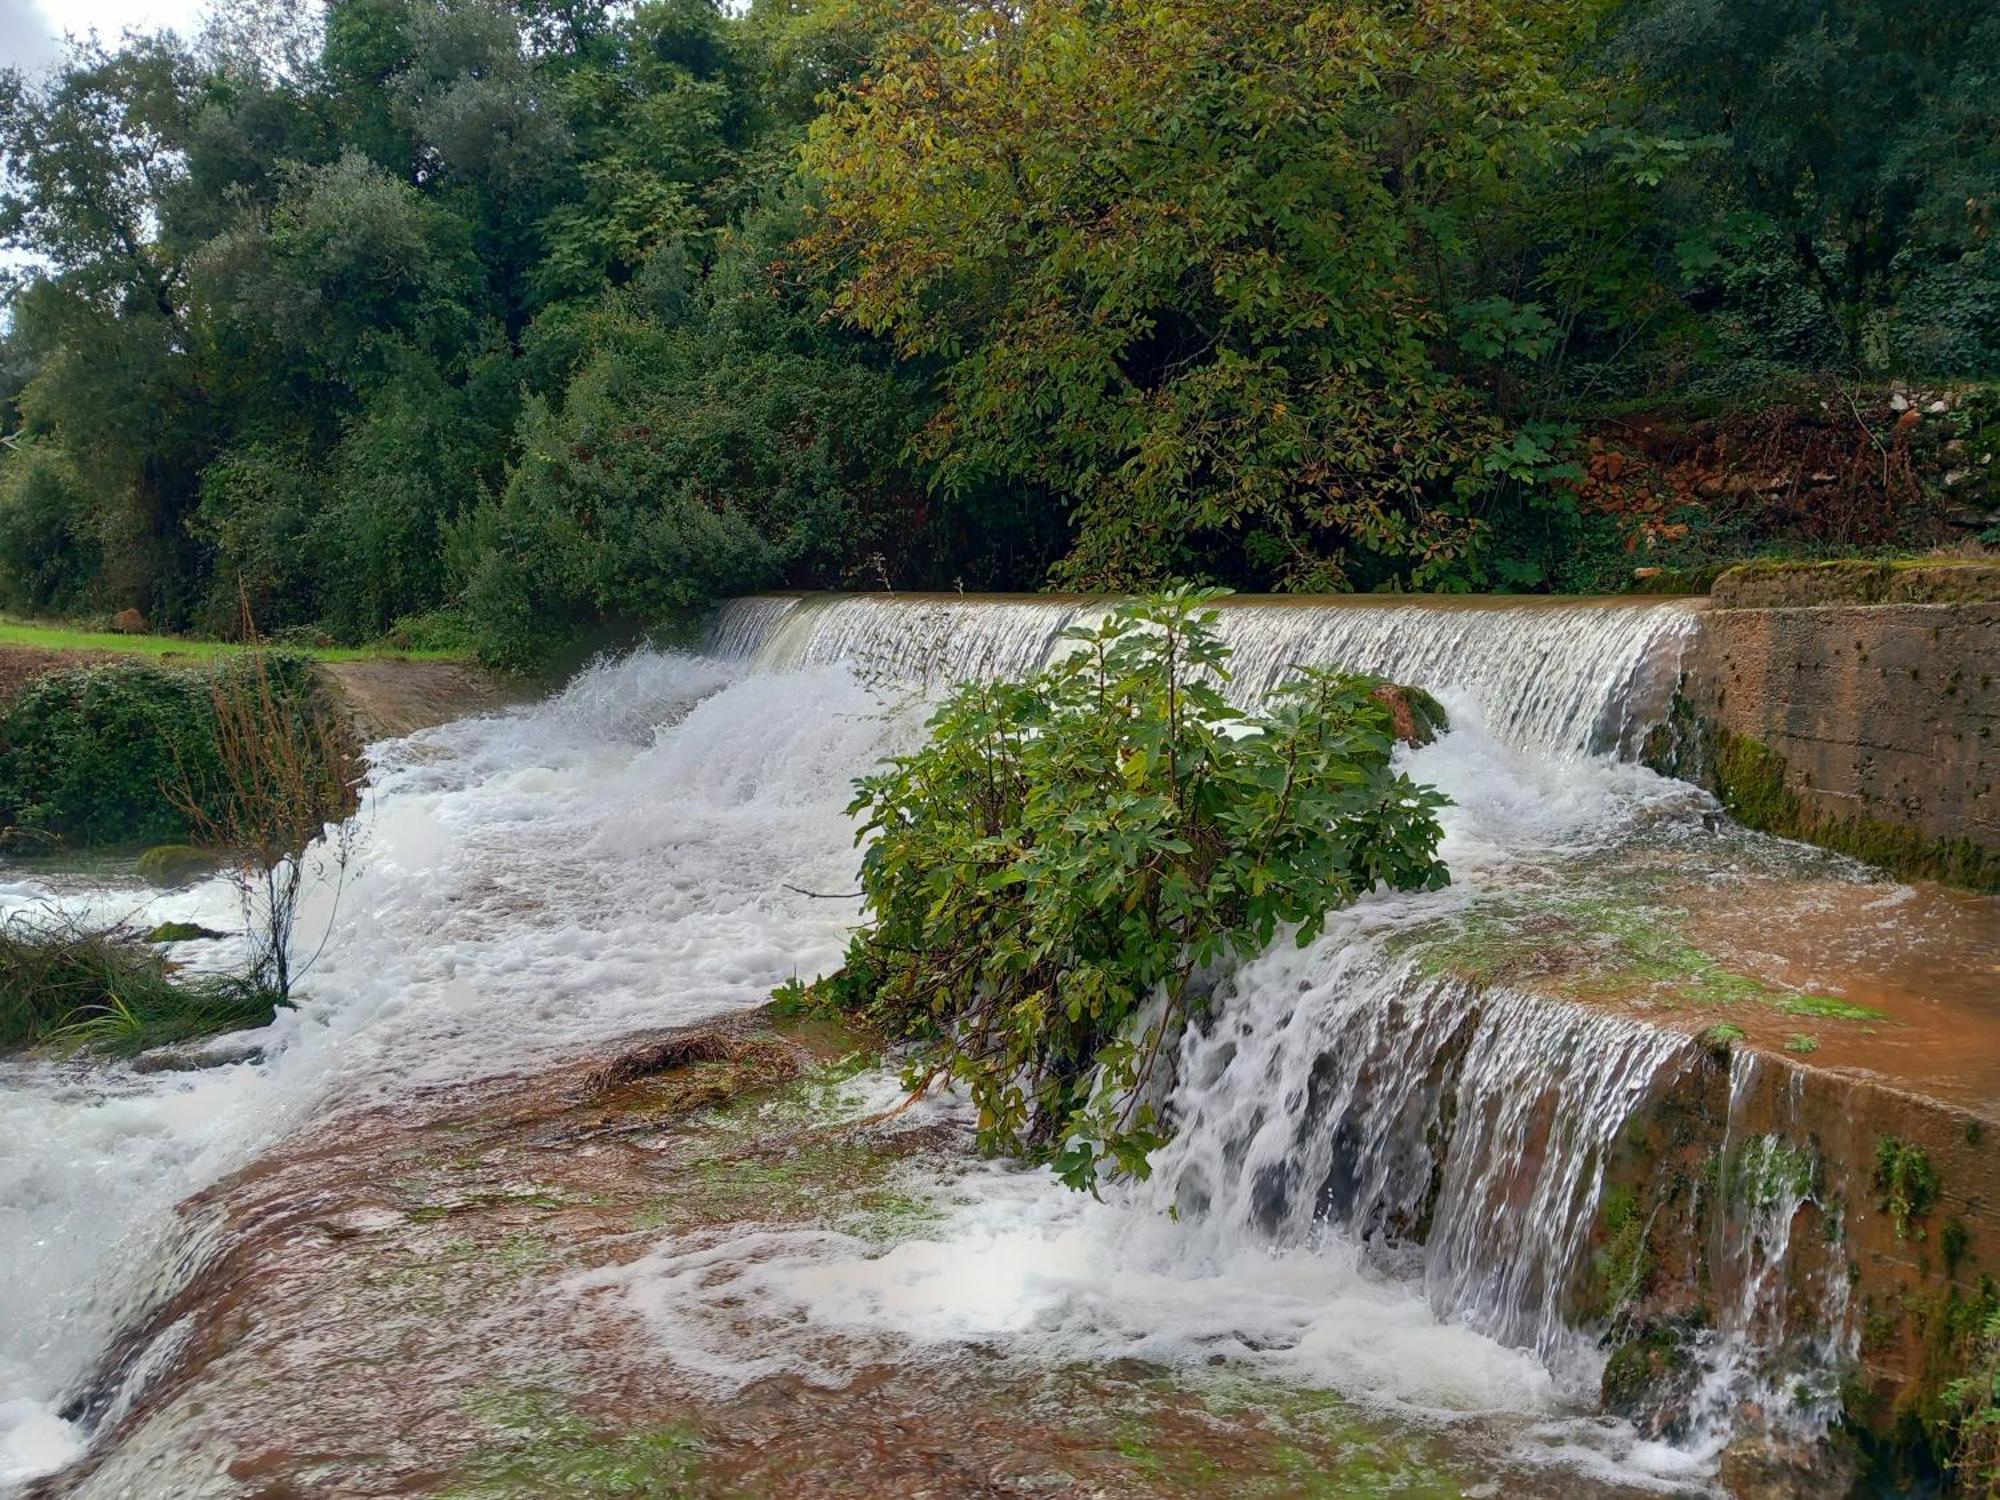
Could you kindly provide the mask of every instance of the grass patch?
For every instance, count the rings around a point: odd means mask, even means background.
[[[181,977],[163,956],[122,929],[91,929],[54,916],[36,922],[19,915],[0,925],[0,1046],[46,1045],[128,1056],[155,1047],[268,1024],[276,1012],[276,997],[256,986],[229,976]]]
[[[58,623],[28,621],[0,615],[0,645],[58,651],[111,652],[142,657],[182,657],[205,661],[231,658],[253,648],[244,644],[167,635],[137,635],[89,630]],[[320,661],[341,661],[377,659],[440,660],[468,659],[470,653],[461,647],[420,646],[406,649],[384,642],[352,647],[286,646]]]

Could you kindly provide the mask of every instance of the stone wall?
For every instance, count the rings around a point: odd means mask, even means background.
[[[1655,746],[1654,763],[1712,787],[1740,821],[1781,835],[1806,838],[1909,875],[1936,877],[1979,889],[2000,889],[2000,601],[1736,606],[1724,580],[1687,660],[1678,733],[1671,744]]]

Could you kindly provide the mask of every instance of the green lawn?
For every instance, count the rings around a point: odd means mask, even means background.
[[[175,655],[210,658],[232,655],[246,649],[241,644],[158,635],[131,635],[81,630],[57,624],[23,621],[0,615],[0,647],[22,647],[49,650],[101,651],[154,656]],[[298,647],[317,659],[333,661],[384,658],[441,660],[457,658],[465,653],[446,650],[405,650],[381,644],[357,647]]]

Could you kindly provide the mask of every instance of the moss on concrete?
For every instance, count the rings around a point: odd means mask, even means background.
[[[1616,1186],[1606,1191],[1598,1212],[1597,1235],[1600,1245],[1592,1266],[1592,1283],[1584,1313],[1595,1322],[1608,1322],[1643,1297],[1653,1264],[1648,1239],[1648,1217],[1634,1191]]]
[[[1893,1218],[1899,1240],[1923,1239],[1926,1233],[1916,1222],[1926,1217],[1937,1202],[1941,1185],[1935,1168],[1922,1148],[1898,1137],[1885,1135],[1878,1139],[1874,1175],[1879,1208]]]
[[[451,1500],[492,1500],[528,1496],[582,1500],[618,1496],[651,1497],[697,1493],[703,1445],[691,1431],[679,1429],[625,1433],[608,1431],[576,1413],[562,1397],[546,1391],[493,1388],[475,1393],[466,1403],[468,1413],[494,1434],[490,1448],[460,1469],[443,1493]]]
[[[1733,567],[1717,577],[1710,592],[1714,608],[1783,608],[1834,605],[1966,603],[2000,601],[2000,564],[1976,559],[1914,558],[1890,560],[1845,559],[1816,562],[1760,560]]]
[[[1790,784],[1788,765],[1782,756],[1753,737],[1714,727],[1710,737],[1709,778],[1723,807],[1743,825],[1774,835],[1806,841],[1880,867],[1905,878],[1929,878],[1975,890],[2000,892],[2000,852],[1981,848],[1968,839],[1944,840],[1932,838],[1913,828],[1865,816],[1847,820],[1813,815]]]
[[[1886,1019],[1881,1012],[1826,995],[1793,990],[1728,967],[1682,935],[1683,913],[1615,894],[1607,897],[1567,895],[1500,895],[1435,923],[1405,929],[1390,938],[1391,953],[1409,953],[1426,973],[1453,975],[1483,986],[1530,981],[1550,992],[1592,1001],[1639,997],[1655,1004],[1694,1009],[1754,1005],[1783,1014],[1839,1021],[1878,1022]],[[1722,1022],[1707,1039],[1724,1049],[1745,1035],[1739,1027]]]
[[[1607,1413],[1634,1418],[1658,1403],[1661,1392],[1684,1384],[1691,1366],[1688,1348],[1690,1330],[1673,1324],[1656,1324],[1635,1334],[1612,1351],[1602,1378],[1601,1398]]]

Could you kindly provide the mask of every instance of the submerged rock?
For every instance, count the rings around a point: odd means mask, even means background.
[[[242,1063],[257,1063],[263,1061],[264,1051],[260,1045],[246,1043],[207,1043],[183,1044],[154,1049],[135,1058],[130,1066],[135,1073],[148,1074],[190,1072]]]
[[[220,862],[212,852],[184,844],[158,845],[145,851],[136,864],[139,877],[153,885],[170,888],[191,884],[214,873]]]
[[[158,924],[145,934],[145,941],[157,944],[170,944],[192,941],[223,939],[231,934],[208,928],[198,923],[179,921],[170,921]]]
[[[1732,1442],[1722,1453],[1718,1478],[1731,1500],[1844,1500],[1855,1493],[1860,1474],[1844,1449],[1824,1443],[1792,1444],[1764,1436],[1747,1435]]]
[[[1385,681],[1373,688],[1371,696],[1388,708],[1391,715],[1394,734],[1399,741],[1414,748],[1428,745],[1449,728],[1448,715],[1440,703],[1430,694],[1419,688]]]

